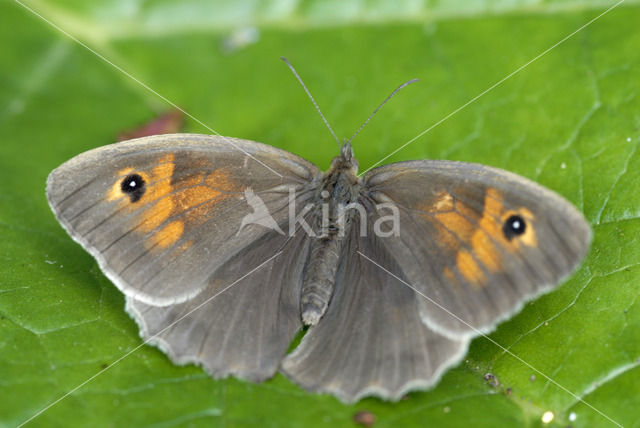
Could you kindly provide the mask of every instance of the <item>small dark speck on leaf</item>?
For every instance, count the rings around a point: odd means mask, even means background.
[[[371,411],[362,410],[364,411],[359,411],[353,415],[353,421],[357,424],[364,426],[369,427],[373,426],[376,420],[375,416]]]
[[[497,378],[493,374],[489,373],[488,373],[484,375],[484,380],[487,381],[490,386],[495,387],[499,386],[500,384]]]

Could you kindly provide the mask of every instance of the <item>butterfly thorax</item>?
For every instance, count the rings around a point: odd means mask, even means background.
[[[301,309],[303,322],[307,325],[315,325],[325,313],[333,294],[337,269],[355,217],[358,213],[355,208],[362,188],[360,180],[357,176],[358,163],[353,156],[351,147],[347,142],[341,151],[341,155],[333,159],[330,169],[324,174],[321,188],[313,214],[312,223],[315,236],[312,240],[301,292]]]

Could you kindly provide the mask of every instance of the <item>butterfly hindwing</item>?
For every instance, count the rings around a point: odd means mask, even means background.
[[[376,395],[386,399],[399,400],[408,390],[428,387],[436,382],[445,369],[456,363],[467,350],[467,339],[450,339],[429,329],[422,321],[415,292],[388,272],[400,272],[397,264],[375,235],[370,224],[367,236],[361,236],[357,219],[350,232],[350,237],[337,272],[335,290],[329,308],[318,324],[310,328],[297,348],[284,359],[282,371],[294,381],[309,390],[334,394],[344,401],[353,402],[366,395]]]
[[[127,298],[127,310],[139,324],[141,336],[165,351],[174,362],[179,364],[194,363],[201,365],[213,376],[217,378],[232,374],[238,377],[255,381],[261,381],[273,376],[294,336],[301,326],[299,299],[300,284],[309,246],[308,237],[300,232],[290,238],[274,231],[267,234],[251,244],[241,253],[233,257],[217,270],[208,287],[194,298],[185,302],[165,307],[147,305],[132,298]]]

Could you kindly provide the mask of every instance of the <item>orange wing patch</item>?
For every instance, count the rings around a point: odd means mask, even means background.
[[[517,210],[506,210],[503,204],[503,196],[497,189],[488,188],[484,200],[484,209],[477,228],[471,237],[470,244],[473,253],[479,262],[490,272],[498,272],[504,270],[501,261],[503,251],[507,253],[520,251],[525,246],[536,246],[537,242],[533,222],[535,218],[531,211],[525,208],[521,208]],[[512,215],[519,215],[525,220],[526,226],[524,235],[510,239],[506,239],[503,229],[505,223]],[[472,284],[481,285],[483,281],[472,281]]]
[[[484,252],[477,255],[473,243],[480,245],[477,224],[480,220],[476,211],[460,201],[455,199],[451,194],[445,191],[441,191],[436,196],[435,201],[420,206],[417,208],[425,212],[425,218],[431,221],[435,218],[441,227],[437,228],[441,231],[437,238],[439,244],[455,252],[455,264],[462,277],[474,285],[481,284],[486,281],[485,269],[496,266],[495,260]],[[444,272],[445,276],[451,281],[455,274],[447,267]],[[474,254],[466,249],[460,249],[465,244],[470,244]]]
[[[456,261],[456,265],[463,277],[473,285],[484,283],[486,279],[484,272],[469,251],[462,250],[457,252]]]
[[[151,247],[155,247],[166,248],[172,245],[178,241],[182,235],[184,231],[184,224],[181,220],[177,220],[169,223],[153,234],[149,240],[149,244],[151,244]]]
[[[186,226],[204,221],[215,205],[239,192],[240,187],[230,178],[230,174],[224,168],[216,170],[205,176],[204,173],[186,177],[178,183],[172,183],[176,167],[174,154],[169,154],[157,160],[157,165],[150,172],[140,171],[130,167],[119,170],[115,182],[107,192],[106,199],[110,201],[118,201],[124,209],[139,211],[139,221],[135,230],[142,235],[152,234],[146,240],[147,247],[151,249],[158,248],[162,249],[170,247],[178,242],[183,235]],[[140,175],[146,184],[144,194],[134,203],[123,193],[121,182],[124,177],[134,173]],[[181,217],[172,220],[176,215]],[[189,241],[187,247],[193,242]]]
[[[502,199],[500,194],[494,189],[488,189],[487,193],[484,200],[484,209],[482,217],[479,221],[479,226],[474,233],[470,240],[471,247],[481,263],[492,272],[501,271],[500,254],[493,241],[502,236],[501,225],[497,223],[496,218],[500,218],[500,214],[503,209]]]
[[[226,192],[235,192],[242,191],[236,182],[231,179],[231,174],[226,169],[222,168],[209,173],[204,180],[204,185]]]
[[[490,274],[504,270],[502,263],[503,254],[522,250],[523,246],[534,247],[538,245],[534,225],[535,217],[531,211],[525,208],[514,210],[506,210],[503,203],[503,196],[497,189],[489,188],[485,194],[483,210],[481,214],[447,192],[442,191],[436,195],[435,199],[418,207],[429,221],[438,220],[440,232],[438,238],[438,244],[455,252],[455,266],[463,278],[467,280],[472,286],[481,287],[485,285]],[[503,231],[504,224],[512,215],[519,215],[525,222],[525,232],[521,235],[507,240]],[[450,267],[446,267],[443,272],[444,276],[452,280],[454,275]]]
[[[446,191],[442,191],[437,194],[434,202],[430,202],[416,207],[420,210],[425,212],[425,218],[431,221],[434,217],[444,228],[438,237],[439,243],[443,244],[448,248],[456,250],[460,247],[460,241],[468,242],[476,226],[460,211],[461,205],[459,201],[455,201],[452,195]],[[467,214],[468,209],[463,208],[464,214]]]
[[[157,200],[151,207],[141,213],[141,230],[144,232],[150,232],[154,230],[166,221],[172,213],[175,204],[172,199],[166,197],[172,190],[171,180],[175,168],[174,157],[173,153],[160,158],[158,166],[154,167],[150,175],[146,191],[138,204],[141,207]]]
[[[188,188],[176,194],[173,199],[179,211],[185,211],[206,202],[217,198],[223,194],[221,191],[202,185],[197,187]]]

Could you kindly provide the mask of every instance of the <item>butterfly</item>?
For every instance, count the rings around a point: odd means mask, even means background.
[[[496,323],[513,315],[527,300],[552,289],[576,268],[588,250],[591,234],[587,221],[567,200],[531,181],[500,169],[476,164],[439,160],[416,160],[380,166],[359,177],[351,144],[345,144],[326,173],[295,154],[256,142],[207,135],[175,134],[145,137],[94,149],[71,159],[52,172],[47,181],[47,196],[53,212],[70,235],[95,257],[102,271],[126,295],[126,309],[139,325],[141,336],[159,347],[177,364],[198,363],[215,378],[232,375],[253,381],[267,380],[279,370],[306,390],[330,393],[349,403],[369,394],[396,401],[409,391],[431,387],[447,369],[461,360],[472,337],[492,330]],[[298,346],[286,354],[300,328],[310,326]]]
[[[583,215],[561,196],[521,176],[485,165],[442,160],[414,160],[375,167],[360,176],[350,141],[345,142],[326,173],[299,156],[262,143],[213,135],[167,134],[139,138],[90,150],[62,164],[48,176],[46,193],[52,211],[70,236],[94,256],[103,272],[126,296],[125,309],[139,325],[141,338],[163,350],[175,364],[199,364],[216,379],[231,375],[260,383],[280,371],[306,390],[331,394],[348,403],[370,395],[398,401],[409,391],[429,388],[465,355],[471,338],[491,331],[497,323],[515,314],[525,302],[555,288],[582,262],[591,241],[591,230]],[[298,345],[287,352],[300,330],[307,329]]]

